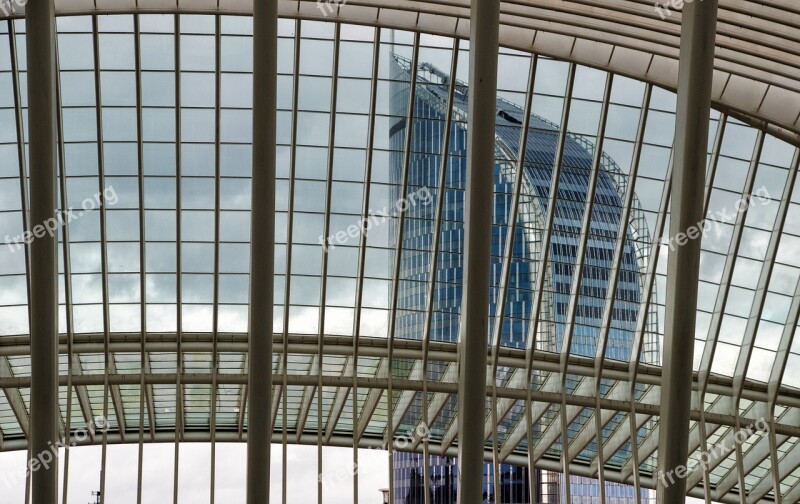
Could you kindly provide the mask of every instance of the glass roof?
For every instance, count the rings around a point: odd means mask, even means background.
[[[676,90],[677,81],[681,12],[678,1],[626,0],[605,1],[601,0],[514,0],[500,3],[500,40],[502,45],[608,70]],[[800,127],[800,52],[797,47],[798,13],[794,0],[719,0],[712,98],[718,108],[744,115],[762,126],[764,120],[772,131],[796,143]],[[341,1],[279,0],[278,5],[280,16],[388,27],[465,38],[469,38],[469,2],[432,0],[416,1],[377,0]],[[251,15],[253,0],[55,0],[56,12],[62,14],[183,12],[190,13]],[[0,18],[24,17],[24,2],[8,1],[0,11]]]
[[[58,17],[59,124],[59,302],[61,350],[61,414],[67,432],[96,416],[109,418],[111,430],[90,443],[190,440],[240,441],[247,430],[247,309],[274,309],[275,352],[274,437],[300,443],[373,447],[430,419],[430,453],[456,453],[456,353],[463,256],[463,208],[468,79],[468,43],[458,38],[357,25],[280,19],[275,307],[248,307],[252,96],[252,18],[245,16],[122,14]],[[668,234],[671,151],[675,126],[675,93],[641,80],[508,47],[499,56],[490,308],[486,458],[496,449],[501,460],[559,471],[565,456],[572,474],[595,477],[599,455],[605,480],[655,486],[667,258],[678,242]],[[715,501],[739,503],[737,465],[745,468],[748,499],[776,499],[773,471],[785,502],[798,501],[800,418],[800,344],[794,340],[800,309],[800,189],[795,185],[799,151],[784,139],[744,123],[724,107],[711,113],[705,207],[697,320],[690,455],[695,458],[764,417],[770,433],[756,432],[739,451],[731,448],[707,470]],[[0,238],[0,428],[3,450],[25,449],[29,414],[30,370],[26,229],[27,221],[25,24],[0,20]],[[698,468],[687,477],[692,494],[703,495],[703,470]],[[525,423],[528,407],[535,422],[529,438]],[[423,450],[417,435],[409,449]]]

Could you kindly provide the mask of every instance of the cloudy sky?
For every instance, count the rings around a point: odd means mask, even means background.
[[[138,193],[135,158],[123,150],[116,150],[106,145],[106,172],[121,201],[108,211],[110,287],[111,292],[110,331],[141,331],[138,226]],[[209,224],[214,206],[212,185],[201,176],[208,176],[201,150],[187,149],[183,154],[184,170],[184,233],[183,239],[205,243],[184,245],[184,268],[198,274],[183,274],[183,294],[186,304],[183,330],[209,332],[212,318],[208,292],[212,284],[208,268],[214,233]],[[325,172],[303,172],[303,166],[298,166],[300,181],[295,202],[298,218],[293,263],[302,276],[292,277],[292,293],[288,327],[290,332],[318,334],[318,309],[302,305],[320,305],[318,265],[322,254],[318,241],[323,225]],[[173,230],[176,224],[174,183],[164,178],[146,187],[147,203],[158,202],[147,212],[148,269],[156,272],[147,276],[147,331],[176,331],[176,315]],[[326,154],[331,83],[329,78],[333,51],[331,24],[305,22],[302,34],[329,40],[303,40],[299,108],[315,112],[301,115],[300,143],[315,146],[299,150],[298,156],[310,166],[325,167],[314,156]],[[246,332],[246,301],[235,295],[246,291],[245,254],[249,221],[249,185],[232,176],[219,187],[224,204],[222,240],[230,242],[222,265],[226,272],[219,284],[223,303],[220,309],[220,330]],[[725,321],[713,372],[728,375],[734,370],[755,287],[737,276],[757,280],[777,205],[755,206],[749,213],[742,249],[733,283],[741,288],[732,292],[733,304]],[[99,216],[97,212],[71,224],[70,231],[74,243],[71,257],[75,331],[80,332],[103,332]],[[641,171],[635,187],[649,228],[653,228],[674,128],[674,94],[656,89]],[[97,190],[97,162],[69,163],[72,155],[80,159],[82,142],[96,138],[93,123],[80,120],[94,115],[93,96],[84,93],[93,86],[81,86],[76,83],[64,87],[66,101],[77,109],[66,109],[68,170],[70,204],[78,205]],[[755,140],[755,129],[731,123],[726,130],[720,172],[726,175],[716,182],[710,205],[712,213],[732,208],[741,191]],[[604,149],[626,170],[633,149],[629,140],[635,132],[643,86],[619,77],[615,78]],[[714,302],[731,236],[731,222],[715,227],[704,240],[701,264],[701,300],[695,368],[699,366],[714,305],[703,304]],[[0,292],[0,335],[28,334],[24,256],[0,246],[0,273],[4,287]],[[352,57],[374,40],[370,28],[347,27],[342,33],[340,76],[347,76],[348,93],[340,93],[340,110],[363,111],[370,95],[355,91],[364,70],[369,68],[364,59]],[[213,51],[206,50],[216,37],[201,30],[182,42],[183,63],[200,65],[182,83],[184,105],[207,106],[216,98],[201,81],[215,78],[203,62],[213,63]],[[210,448],[208,444],[189,444],[181,446],[179,474],[179,502],[191,503],[208,501],[210,492]],[[576,70],[573,114],[569,127],[591,139],[600,118],[596,101],[602,94],[606,76],[597,70],[581,67]],[[138,451],[136,446],[112,446],[108,448],[107,503],[136,503]],[[326,303],[347,309],[327,318],[326,333],[351,335],[354,282],[345,253],[354,254],[354,249],[343,246],[331,251],[329,273],[343,278],[328,295],[338,299]],[[245,444],[221,444],[217,445],[216,494],[217,502],[232,503],[244,502]],[[560,122],[567,71],[567,64],[543,59],[538,62],[534,112],[550,121]],[[173,491],[173,444],[145,446],[144,502],[171,502]],[[316,448],[295,446],[288,448],[288,500],[292,502],[313,502],[316,498]],[[100,448],[90,447],[72,451],[67,504],[82,504],[90,500],[90,492],[99,488]],[[351,449],[325,448],[324,467],[332,472],[326,475],[325,503],[352,502],[352,478],[347,470],[353,457]],[[0,163],[0,236],[18,236],[22,225],[16,166]],[[386,337],[389,283],[386,279],[365,281],[365,308],[362,320],[373,322],[361,335]],[[500,56],[498,83],[501,96],[520,105],[524,102],[529,59],[512,53]],[[388,485],[388,461],[384,452],[362,451],[358,493],[361,502],[377,502],[377,489]],[[22,502],[24,495],[24,452],[0,454],[0,502]],[[133,85],[133,38],[115,34],[118,46],[104,42],[100,54],[102,67],[108,64],[116,73],[105,73]],[[60,37],[61,48],[79,48],[61,51],[62,63],[74,63],[79,70],[72,78],[94,79],[90,35],[72,33]],[[330,223],[334,232],[354,223],[361,211],[360,186],[342,184],[341,202],[332,196],[332,210],[348,214]],[[450,65],[452,41],[423,35],[419,58],[446,70]],[[250,103],[237,101],[248,95],[246,77],[223,70],[221,93],[224,107],[248,107]],[[765,320],[784,321],[794,283],[786,287],[770,285],[773,295],[765,309]],[[747,378],[765,380],[774,360],[772,339],[766,338],[756,350]],[[785,172],[760,165],[756,187],[768,187],[774,198],[781,194]],[[0,122],[0,143],[14,154],[16,138],[13,110],[5,104]],[[792,157],[793,148],[767,140],[762,161],[779,166],[786,165]],[[103,86],[111,88],[103,95],[128,107],[127,117],[134,117],[129,100],[135,95],[122,85],[105,86],[118,81],[103,81]],[[800,245],[800,239],[790,235],[783,242],[779,262],[792,264]],[[280,498],[281,453],[279,447],[273,455],[273,495]],[[371,245],[388,246],[390,225],[373,230]],[[397,54],[410,56],[410,34],[398,33],[395,40]],[[390,191],[372,191],[375,210],[389,205]],[[156,32],[144,36],[144,56],[162,56],[170,51],[147,51],[148,41],[161,40]],[[291,40],[283,39],[281,64],[291,61]],[[206,125],[213,139],[213,122],[185,120],[184,125]],[[63,18],[59,24],[85,23],[89,18]],[[389,259],[371,250],[383,268],[389,268]],[[285,184],[279,187],[279,205],[289,195]],[[467,64],[458,65],[458,78],[466,79]],[[114,17],[100,22],[125,21],[132,27],[132,18]],[[209,24],[209,19],[186,18],[185,28],[192,22]],[[287,75],[282,75],[281,90],[292,89]],[[242,141],[248,141],[249,131],[232,130],[231,134],[243,135]],[[293,28],[293,22],[282,22],[283,36]],[[61,310],[61,332],[66,332],[65,308]],[[96,156],[96,149],[87,143],[85,155]],[[349,136],[362,129],[338,128]],[[199,126],[189,132],[203,140]],[[360,180],[360,173],[351,173],[347,181]],[[787,384],[798,385],[797,378],[786,376]],[[664,299],[662,282],[658,284],[659,299]],[[226,111],[222,119],[240,117]],[[385,278],[389,275],[382,270],[372,275]],[[0,41],[0,55],[9,53]],[[5,60],[0,62],[0,70],[8,71]],[[282,330],[282,320],[276,316],[277,329]],[[147,93],[146,99],[157,99],[156,93]],[[129,58],[118,57],[126,47]],[[348,159],[347,166],[364,165]],[[778,277],[794,274],[783,269]],[[376,141],[388,143],[388,134]],[[760,330],[766,336],[780,332]],[[753,273],[743,266],[750,261]],[[229,53],[225,62],[235,62]],[[387,67],[382,63],[381,79]],[[278,93],[284,101],[290,95]],[[462,45],[461,57],[467,56]],[[288,166],[284,159],[278,164]],[[147,103],[162,106],[162,102]]]
[[[180,445],[179,492],[178,503],[192,504],[210,501],[210,445],[206,443],[190,443]],[[108,446],[106,485],[106,502],[116,504],[136,504],[137,493],[138,446],[134,445]],[[245,503],[245,477],[246,443],[217,443],[216,502],[227,504]],[[143,492],[142,501],[146,503],[172,502],[174,444],[153,444],[144,447]],[[316,502],[316,480],[317,454],[315,446],[289,446],[287,462],[287,501],[294,503]],[[85,504],[91,500],[90,492],[99,488],[101,447],[83,447],[71,450],[67,504]],[[323,449],[324,485],[324,503],[343,504],[353,502],[352,450],[348,448],[331,448]],[[359,502],[369,503],[378,502],[379,490],[388,486],[388,461],[387,452],[376,450],[359,450]],[[24,469],[26,452],[0,453],[0,501],[7,503],[23,503],[25,491]],[[271,492],[273,501],[281,502],[281,445],[272,445]]]
[[[210,502],[210,445],[206,443],[189,443],[180,446],[179,490],[178,503],[191,504]],[[116,504],[135,504],[137,495],[138,445],[109,445],[108,450],[106,489],[106,502]],[[216,502],[224,504],[245,503],[246,468],[246,443],[217,443]],[[152,444],[144,447],[143,489],[142,502],[149,504],[157,502],[172,502],[174,444]],[[316,502],[316,477],[317,455],[315,446],[289,445],[287,452],[287,502],[296,503]],[[329,504],[346,504],[353,502],[353,480],[348,468],[352,466],[352,449],[327,447],[323,449],[324,484],[324,503]],[[73,449],[70,456],[70,471],[68,504],[87,504],[91,499],[91,491],[98,489],[101,458],[101,447],[93,446]],[[368,504],[380,502],[379,489],[389,487],[387,452],[379,450],[359,450],[359,502]],[[0,494],[4,503],[23,503],[25,491],[24,467],[26,454],[20,451],[0,453]],[[281,445],[273,445],[271,464],[271,501],[281,502]],[[688,503],[702,503],[699,499],[687,498]]]

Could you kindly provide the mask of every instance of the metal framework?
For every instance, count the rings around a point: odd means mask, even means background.
[[[671,89],[677,90],[681,12],[674,3],[645,0],[621,0],[614,2],[599,0],[509,0],[500,3],[500,45],[602,68]],[[720,0],[712,91],[713,106],[753,119],[755,124],[787,139],[795,139],[800,129],[800,88],[797,84],[800,70],[800,51],[796,49],[797,7],[789,0]],[[279,16],[387,27],[464,38],[469,36],[470,1],[464,0],[454,2],[428,1],[348,0],[346,9],[336,4],[321,8],[315,0],[280,0],[278,4]],[[200,1],[190,0],[109,0],[104,2],[55,0],[57,15],[76,15],[126,13],[166,13],[252,15],[252,3],[235,0]],[[0,18],[18,18],[24,16],[25,6],[20,2],[8,2],[0,12]]]
[[[419,15],[408,16],[408,5],[377,9],[368,2],[349,2],[330,12],[324,24],[313,2],[282,2],[251,18],[220,1],[216,7],[130,7],[109,17],[102,9],[56,2],[59,73],[51,91],[37,78],[36,24],[0,21],[0,450],[39,452],[49,439],[77,440],[75,433],[98,416],[109,419],[109,428],[79,441],[102,448],[101,468],[110,470],[110,445],[138,444],[137,502],[143,502],[144,446],[174,442],[173,502],[177,503],[183,442],[208,442],[211,448],[210,501],[215,502],[218,442],[248,442],[248,502],[266,502],[270,442],[282,444],[282,501],[287,502],[287,444],[309,444],[317,447],[316,468],[321,475],[334,469],[322,465],[322,446],[397,449],[394,439],[414,431],[406,449],[452,457],[467,449],[482,456],[461,457],[479,481],[482,460],[493,464],[497,488],[501,463],[633,485],[635,502],[659,483],[658,467],[674,468],[688,457],[691,468],[681,484],[668,485],[672,502],[686,494],[716,502],[797,502],[800,493],[800,383],[791,371],[800,363],[794,338],[800,314],[799,211],[791,50],[781,64],[768,55],[755,57],[743,42],[779,24],[779,9],[794,8],[769,1],[753,9],[751,31],[734,36],[730,25],[754,2],[721,2],[711,95],[716,110],[695,119],[709,122],[709,135],[673,126],[684,121],[681,98],[661,87],[678,83],[670,68],[677,13],[638,52],[653,51],[641,72],[627,40],[650,3],[499,3],[499,49],[472,39],[470,53],[490,61],[496,56],[502,71],[468,73],[463,7],[421,3]],[[511,221],[488,232],[483,219],[452,217],[452,194],[464,194],[458,182],[459,132],[483,133],[496,149],[477,149],[504,161]],[[686,138],[710,139],[704,183],[694,200],[715,221],[698,239],[699,298],[676,295],[674,267],[665,266],[690,249],[672,249],[661,240],[677,203],[685,195]],[[559,203],[570,200],[569,169],[577,145],[591,154],[563,328],[553,320],[553,269],[558,261]],[[611,204],[597,196],[598,186],[613,180],[619,216],[608,228],[608,288],[596,294],[598,341],[589,353],[574,350],[586,326],[578,299],[589,287],[596,219]],[[441,284],[457,283],[439,273],[453,261],[465,263],[464,275],[485,286],[464,294],[495,310],[469,309],[487,324],[461,324],[462,340],[443,337]],[[17,244],[12,239],[56,211],[68,222],[71,209],[99,190],[103,209],[66,223],[51,242],[60,267],[43,280],[36,275],[54,262],[34,254],[46,239]],[[520,260],[514,240],[530,240],[534,278],[524,337],[516,346],[500,337],[504,325],[518,322],[506,303],[518,295],[510,271]],[[674,349],[664,344],[664,366],[648,355],[648,344],[670,337],[676,297],[697,313],[697,328],[683,336],[682,361],[692,366],[668,393]],[[608,357],[625,300],[616,295],[625,278],[625,253],[635,251],[639,292],[627,360]],[[431,155],[430,208],[383,216],[393,193],[411,197],[419,158]],[[57,271],[59,320],[51,312],[60,365],[57,376],[31,347],[47,341],[41,285],[52,285]],[[581,8],[592,7],[598,19],[612,11],[623,15],[592,54],[584,44],[598,28],[569,26]],[[441,140],[431,152],[418,152],[416,134],[427,134],[419,103],[437,94]],[[475,263],[470,246],[452,252],[451,231],[459,219],[482,251],[498,235],[505,246]],[[517,106],[521,118],[513,147],[491,123],[503,107]],[[35,502],[54,502],[59,482],[35,472],[28,486]],[[524,167],[545,162],[553,170],[543,197]],[[420,292],[418,335],[407,335],[408,292]],[[553,136],[553,157],[542,161],[533,154],[537,133]],[[520,21],[553,11],[552,31],[523,28]],[[424,252],[409,245],[421,219],[431,225]],[[675,424],[687,427],[677,443],[671,421],[676,402],[692,400]],[[54,208],[45,208],[37,184],[52,184]],[[37,92],[51,92],[58,106],[47,116]],[[408,263],[423,252],[429,263],[413,263],[423,281],[412,280]],[[467,99],[483,103],[487,117],[463,110]],[[63,459],[65,504],[70,479],[69,450]],[[764,93],[747,99],[740,93],[757,81]],[[56,124],[51,142],[35,124]],[[396,182],[386,175],[392,156],[398,160]],[[750,54],[738,67],[731,60],[739,49]],[[490,261],[498,267],[492,278],[480,278]],[[56,404],[47,424],[38,412]],[[401,130],[398,150],[386,138]],[[338,239],[354,223],[356,238]],[[478,188],[486,200],[493,180]],[[37,389],[49,369],[51,386]],[[417,425],[429,426],[430,436],[420,436]],[[446,76],[434,83],[431,68]],[[392,95],[399,81],[408,91]],[[317,481],[318,500],[323,500],[322,480]]]

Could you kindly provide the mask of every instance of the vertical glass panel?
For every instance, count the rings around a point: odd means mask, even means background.
[[[93,40],[91,35],[87,34],[58,34],[59,67],[63,70],[86,70],[94,68],[93,49]]]
[[[135,62],[134,39],[132,34],[108,34],[100,33],[98,38],[100,61],[100,68],[104,70],[133,70],[135,66]]]
[[[211,36],[181,35],[180,39],[181,47],[181,70],[210,71],[215,71],[215,38]]]
[[[175,39],[174,35],[156,35],[143,33],[140,37],[140,50],[141,66],[142,70],[174,70],[175,62],[174,54],[175,52]],[[145,24],[144,20],[146,16],[142,16],[141,30],[145,32]]]
[[[300,73],[304,75],[332,76],[333,52],[333,42],[329,40],[313,40],[305,38],[301,40],[300,50],[303,57],[300,58]]]
[[[252,37],[235,37],[223,36],[221,39],[221,70],[227,72],[252,72],[253,52],[252,41]]]

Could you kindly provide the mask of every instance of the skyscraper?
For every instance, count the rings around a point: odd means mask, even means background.
[[[442,160],[451,76],[432,65],[421,61],[417,66],[409,160],[401,157],[408,132],[406,121],[413,62],[394,54],[391,142],[396,154],[392,164],[394,183],[400,188],[406,161],[408,193],[423,187],[436,187],[441,169],[445,169],[446,190],[436,198],[444,198],[434,293],[434,306],[429,335],[431,341],[457,342],[462,286],[463,219],[469,86],[455,82],[446,162]],[[635,236],[649,241],[645,220],[634,210],[628,225],[618,272],[614,270],[614,251],[623,207],[624,177],[612,159],[603,153],[600,162],[572,334],[570,353],[591,358],[596,356],[609,278],[618,274],[614,305],[604,358],[627,362],[633,349],[641,287],[644,247],[637,247]],[[507,295],[500,336],[501,346],[524,349],[529,333],[538,258],[542,249],[544,224],[559,139],[559,126],[536,115],[531,115],[523,166],[523,191],[514,236]],[[536,350],[558,353],[562,348],[567,316],[595,150],[593,143],[580,136],[568,134],[565,138],[548,262],[541,273],[546,274],[536,335]],[[425,329],[426,280],[431,272],[435,205],[409,207],[403,228],[398,297],[397,337],[420,339]],[[492,244],[490,321],[499,315],[496,303],[511,211],[513,182],[519,156],[524,110],[518,105],[498,97],[497,104]],[[454,459],[435,456],[426,464],[420,454],[395,452],[395,504],[424,502],[424,471],[430,471],[431,502],[435,504],[453,502],[457,491]],[[536,470],[534,494],[538,502],[558,502],[567,490],[576,502],[599,502],[598,481],[572,476],[567,484],[563,475]],[[527,469],[501,464],[500,489],[495,489],[491,463],[484,469],[484,497],[487,502],[518,504],[529,501]],[[658,362],[654,313],[649,313],[642,362]],[[606,502],[635,502],[634,487],[606,482]],[[405,415],[418,419],[422,398],[419,394]],[[591,418],[592,412],[584,409],[572,423],[579,427]],[[525,411],[516,405],[507,415],[518,419]],[[597,451],[593,441],[584,448],[589,456]],[[603,430],[610,432],[620,420],[614,418]],[[542,377],[533,374],[532,386]],[[431,416],[433,431],[437,428],[435,417]],[[567,390],[576,386],[567,380]]]

